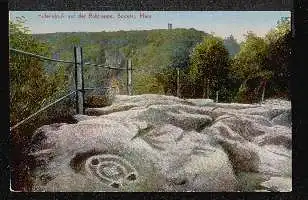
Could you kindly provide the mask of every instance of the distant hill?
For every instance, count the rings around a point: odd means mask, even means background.
[[[147,74],[160,73],[164,69],[170,67],[172,56],[181,52],[183,48],[188,49],[192,49],[197,43],[201,42],[204,36],[208,35],[207,33],[193,29],[185,29],[179,28],[170,30],[166,29],[131,31],[104,32],[78,32],[62,33],[34,34],[33,36],[43,42],[48,43],[51,48],[51,56],[58,59],[73,60],[73,49],[74,45],[81,45],[83,48],[83,53],[84,61],[94,63],[101,64],[106,63],[113,66],[124,67],[126,59],[131,57],[133,62],[134,74],[134,80],[138,74]],[[96,86],[104,83],[101,81],[93,81],[99,77],[110,77],[106,70],[100,70],[91,66],[85,66],[85,78],[88,80],[87,83],[92,82],[89,86]],[[227,48],[233,55],[237,50],[232,41],[227,40],[225,44]],[[53,63],[46,64],[47,71],[52,71]],[[118,76],[125,74],[113,73]]]
[[[84,50],[84,58],[88,61],[97,61],[96,59],[102,51],[102,50],[109,51],[119,50],[124,56],[129,56],[133,49],[133,55],[137,57],[141,52],[147,54],[152,50],[161,52],[160,57],[165,53],[162,52],[170,51],[172,47],[176,49],[176,45],[184,41],[200,42],[203,36],[207,35],[206,33],[192,29],[174,29],[170,30],[164,29],[159,29],[155,30],[133,31],[102,32],[82,32],[60,33],[38,34],[34,34],[33,36],[38,39],[49,44],[52,48],[52,52],[59,54],[61,59],[66,58],[70,58],[72,54],[73,45],[77,44],[82,46]]]
[[[121,67],[125,66],[125,62],[127,58],[131,57],[133,61],[133,65],[135,78],[138,73],[155,73],[169,66],[171,57],[176,50],[184,44],[190,48],[193,48],[197,43],[201,42],[206,33],[192,29],[174,29],[170,30],[166,29],[161,29],[157,30],[131,31],[103,32],[83,32],[39,34],[32,35],[36,38],[43,42],[48,43],[51,48],[51,56],[58,59],[71,60],[73,57],[73,49],[74,45],[81,45],[83,48],[83,53],[84,61],[99,64],[107,63],[107,64]],[[86,77],[92,81],[94,75],[98,76],[102,72],[101,76],[105,75],[103,71],[90,66],[85,66]],[[52,68],[51,64],[45,66],[48,68]],[[92,85],[97,85],[93,83]]]

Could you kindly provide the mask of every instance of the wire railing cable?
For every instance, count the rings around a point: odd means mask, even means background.
[[[121,68],[113,67],[106,65],[102,64],[98,65],[99,64],[94,64],[87,62],[83,64],[85,65],[89,65],[99,67],[110,69],[121,70],[128,70],[125,68]]]
[[[23,54],[28,55],[32,57],[35,57],[40,59],[47,60],[51,61],[58,62],[66,63],[75,64],[75,62],[71,61],[60,60],[54,59],[39,55],[32,53],[27,52],[20,50],[12,48],[9,48],[9,50],[14,52]]]
[[[68,94],[58,99],[52,103],[51,103],[37,111],[18,123],[10,128],[10,132],[11,131],[16,128],[22,124],[35,116],[48,108],[54,105],[62,100],[75,93],[77,92],[75,91],[73,91]]]
[[[65,63],[76,64],[80,65],[80,64],[93,66],[97,67],[101,67],[106,69],[123,70],[127,70],[127,68],[114,67],[104,64],[94,64],[87,62],[82,62],[82,63],[74,61],[61,60],[50,58],[32,53],[21,50],[20,50],[13,48],[9,48],[10,51],[26,55],[37,58],[42,60],[46,60],[51,61]],[[43,111],[61,101],[71,95],[76,93],[77,91],[76,89],[68,94],[58,99],[46,106],[40,109],[36,112],[32,114],[26,118],[14,125],[15,126],[10,127],[10,131],[11,131],[32,118]],[[85,90],[91,90],[95,88],[93,88],[85,88]]]
[[[57,62],[67,63],[74,64],[76,63],[74,61],[70,61],[54,59],[39,55],[33,53],[27,52],[20,50],[12,48],[9,48],[9,50],[14,52],[23,54],[31,56],[31,57],[35,57],[40,59],[52,61]],[[108,69],[122,70],[126,70],[126,68],[119,68],[110,66],[103,64],[93,64],[89,62],[82,63],[85,65],[89,65],[93,66],[100,67]],[[79,63],[78,63],[76,64],[81,64]]]

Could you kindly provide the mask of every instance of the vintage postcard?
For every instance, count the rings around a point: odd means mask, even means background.
[[[9,11],[10,126],[13,142],[10,168],[11,172],[11,191],[54,192],[292,192],[292,131],[289,63],[291,56],[291,13],[287,11]]]

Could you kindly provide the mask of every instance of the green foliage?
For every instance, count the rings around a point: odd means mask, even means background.
[[[163,87],[157,79],[157,78],[151,75],[147,74],[139,74],[139,76],[135,77],[133,80],[134,84],[133,85],[133,92],[134,90],[136,95],[141,94],[147,93],[160,94],[164,94],[164,90]]]
[[[41,91],[45,96],[48,90],[49,86],[45,83],[45,76],[43,68],[41,67],[41,63],[37,60],[18,55],[14,53],[9,56],[10,69],[9,67],[10,77],[10,100],[11,106],[10,111],[11,119],[11,123],[14,124],[19,121],[30,113],[33,109],[32,104],[34,103],[37,108],[36,97],[38,97],[38,101],[44,100],[38,95]],[[18,21],[15,25],[11,21],[9,25],[10,36],[9,40],[10,46],[19,49],[26,51],[32,50],[33,53],[42,53],[46,52],[46,46],[41,45],[31,38],[31,37],[28,33],[27,29],[22,26],[22,21]],[[32,89],[39,87],[40,91],[36,90]],[[26,96],[32,97],[34,98],[25,98]]]
[[[57,65],[55,72],[49,75],[44,69],[43,62],[35,58],[20,54],[12,51],[9,56],[10,89],[10,117],[11,125],[13,125],[32,114],[44,105],[50,102],[55,95],[61,93],[64,89],[67,83],[65,72],[65,67],[62,65]],[[30,35],[26,27],[23,26],[24,20],[20,19],[15,23],[9,22],[9,41],[10,47],[28,52],[34,53],[35,54],[49,56],[49,47],[35,39]]]
[[[291,56],[292,48],[291,50],[291,45],[290,45],[292,40],[291,31],[290,31],[285,34],[274,41],[271,41],[270,44],[269,53],[267,57],[268,65],[273,75],[269,83],[271,86],[268,91],[268,95],[270,96],[277,97],[289,97],[289,82],[290,78],[289,67]]]
[[[269,42],[274,42],[278,40],[283,37],[291,31],[291,23],[290,18],[281,18],[277,23],[276,27],[270,31],[266,34],[265,39]]]
[[[232,62],[232,67],[233,75],[240,84],[238,92],[235,98],[236,101],[251,103],[252,102],[260,101],[263,90],[267,89],[265,93],[265,98],[281,96],[286,97],[289,95],[288,86],[289,75],[288,70],[291,48],[291,27],[289,18],[283,18],[277,22],[277,26],[268,33],[264,38],[258,37],[252,33],[248,33],[246,36],[246,41],[241,44],[240,52],[235,56]]]
[[[152,76],[149,80],[157,80],[167,90],[173,87],[172,81],[168,81],[171,73],[169,68],[178,66],[187,67],[190,49],[192,49],[196,43],[200,42],[206,33],[192,29],[175,29],[171,30],[132,31],[103,32],[97,33],[65,33],[43,34],[33,35],[38,39],[49,44],[52,52],[60,52],[61,59],[68,60],[73,59],[72,48],[74,43],[79,44],[83,47],[84,61],[100,64],[102,64],[116,56],[116,51],[124,56],[123,63],[128,57],[132,57],[133,67],[135,70],[133,73],[133,80],[140,76],[142,77],[145,71],[147,77]],[[100,84],[105,84],[101,86],[106,86],[107,82],[93,83],[94,79],[101,77],[105,79],[111,78],[109,70],[101,70],[95,67],[91,67],[85,66],[85,83],[92,86]],[[152,85],[157,83],[144,82],[144,86],[147,90],[137,87],[135,93],[144,93],[153,92]],[[125,79],[126,72],[122,71],[117,76]],[[159,74],[163,74],[163,76],[158,78]],[[126,80],[119,81],[125,83]],[[122,91],[120,93],[126,93]]]
[[[203,42],[199,43],[194,49],[191,55],[190,59],[191,65],[189,74],[191,79],[202,84],[200,89],[203,89],[203,97],[205,97],[207,92],[211,96],[218,90],[224,87],[225,78],[228,76],[229,66],[230,63],[229,56],[227,49],[224,47],[223,40],[219,38],[210,35],[204,38]],[[207,88],[209,88],[210,91],[207,91]],[[212,94],[209,92],[213,90]]]
[[[172,62],[171,66],[175,68],[184,68],[188,67],[189,61],[189,56],[192,45],[193,47],[193,42],[189,41],[183,41],[180,43],[175,45],[175,46],[173,49],[172,56],[171,58]]]
[[[180,78],[181,86],[180,91],[183,97],[205,97],[207,93],[210,98],[215,98],[215,93],[219,90],[219,101],[226,101],[238,100],[248,102],[257,100],[261,96],[263,84],[274,86],[274,90],[268,89],[265,96],[272,96],[278,93],[287,93],[287,80],[289,76],[287,70],[289,43],[290,19],[280,19],[276,28],[271,30],[263,39],[250,32],[246,36],[246,40],[239,45],[232,35],[224,40],[193,29],[167,29],[144,31],[125,31],[90,33],[60,33],[35,35],[34,37],[49,44],[52,52],[59,52],[62,59],[73,59],[72,48],[74,44],[79,44],[84,48],[84,61],[101,64],[106,63],[113,65],[120,60],[120,66],[125,66],[128,57],[132,58],[133,68],[133,78],[134,94],[149,93],[155,92],[176,95],[176,68],[180,68]],[[126,94],[126,71],[116,73],[112,71],[85,66],[85,83],[94,86],[108,86],[108,80],[115,76],[121,79],[122,94]]]
[[[166,92],[173,93],[174,89],[176,85],[176,76],[174,76],[176,67],[184,68],[188,66],[189,56],[190,52],[194,45],[200,41],[204,35],[204,33],[193,30],[179,29],[172,30],[155,30],[148,32],[147,42],[149,43],[146,46],[136,50],[133,59],[133,66],[135,70],[133,76],[136,77],[145,72],[154,77],[157,81],[161,84],[164,89],[165,94]],[[140,93],[138,90],[135,92]],[[147,84],[153,84],[148,82]],[[143,90],[145,93],[148,93]]]
[[[268,69],[266,61],[266,56],[268,55],[269,47],[265,40],[262,38],[257,36],[250,32],[246,35],[246,40],[241,46],[240,51],[234,58],[232,65],[232,69],[233,73],[237,80],[242,82],[235,100],[243,102],[252,101],[256,101],[261,95],[262,90],[258,90],[252,95],[250,94],[252,90],[261,86],[263,80],[269,80],[272,74]],[[255,97],[252,100],[251,97]],[[246,99],[243,97],[247,97]]]
[[[268,45],[263,38],[259,37],[252,33],[248,33],[246,36],[246,40],[244,44],[241,46],[240,51],[235,57],[234,60],[232,67],[234,74],[240,79],[248,79],[246,80],[252,79],[256,77],[263,76],[269,78],[267,73],[262,73],[265,71],[263,71],[265,64],[265,58],[268,53]]]
[[[53,63],[52,65],[29,56],[10,51],[9,58],[10,103],[10,125],[13,126],[19,122],[55,100],[67,92],[68,76],[65,65]],[[67,108],[71,108],[71,105],[67,105],[69,99],[58,104],[54,108],[47,109],[15,129],[11,131],[12,140],[11,147],[12,158],[10,162],[13,188],[19,190],[30,190],[31,184],[31,180],[28,176],[29,171],[27,171],[28,167],[33,165],[27,156],[23,154],[35,129],[45,124],[57,122],[64,122],[59,117],[65,117],[71,114]],[[21,50],[48,57],[51,57],[50,49],[48,45],[35,39],[24,25],[24,19],[21,18],[15,22],[9,22],[9,42],[10,48]]]

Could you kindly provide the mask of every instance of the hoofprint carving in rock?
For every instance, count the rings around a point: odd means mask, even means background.
[[[114,104],[108,107],[87,109],[87,114],[93,116],[79,115],[74,118],[79,122],[75,124],[57,124],[44,126],[36,131],[29,153],[37,165],[32,171],[33,183],[33,191],[183,191],[291,191],[291,183],[285,180],[291,179],[291,150],[290,105],[282,101],[283,105],[271,102],[266,102],[262,105],[234,104],[215,103],[209,100],[185,100],[170,96],[152,95],[125,96],[121,95],[116,97]],[[278,115],[284,120],[277,120]]]

